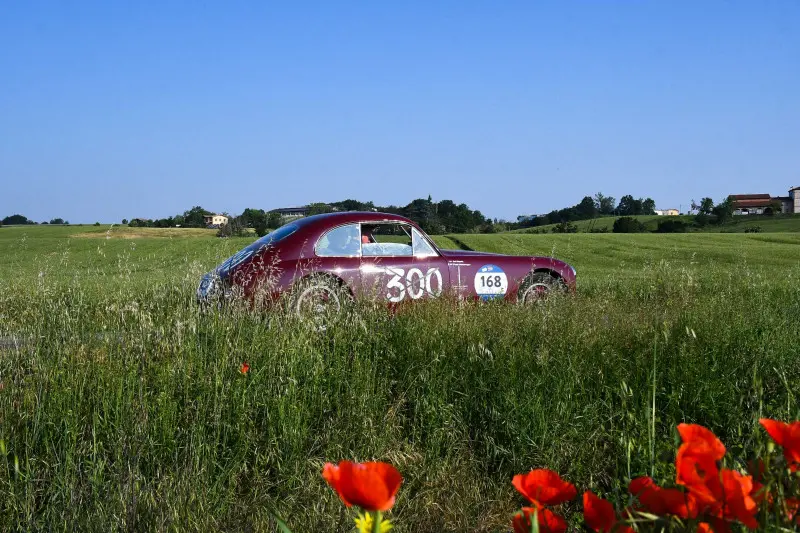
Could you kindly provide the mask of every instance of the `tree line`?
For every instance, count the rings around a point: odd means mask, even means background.
[[[622,216],[655,215],[655,201],[650,198],[635,198],[631,195],[623,195],[618,204],[614,197],[598,192],[593,196],[586,196],[576,205],[558,210],[554,210],[545,215],[527,218],[522,218],[517,225],[522,228],[554,224],[560,224],[596,218],[600,216]]]
[[[7,225],[35,225],[40,223],[29,219],[25,216],[20,214],[15,214],[13,215],[7,216],[0,221],[0,226]],[[48,221],[44,221],[40,224],[46,225],[50,224],[55,225],[68,225],[69,221],[59,218],[55,218]]]
[[[319,202],[312,203],[306,206],[308,215],[347,211],[373,211],[397,214],[413,220],[424,230],[430,234],[478,232],[489,231],[493,222],[479,211],[470,209],[465,203],[457,204],[451,200],[433,201],[430,196],[426,199],[416,199],[404,206],[379,206],[370,201],[364,202],[351,199],[327,203]],[[245,234],[251,227],[261,236],[280,226],[285,222],[279,213],[256,208],[246,208],[240,215],[225,214],[228,218],[228,223],[219,229],[220,236],[232,236]],[[214,214],[200,206],[195,206],[181,214],[154,220],[136,218],[131,220],[123,219],[122,223],[134,227],[207,227],[203,217]]]

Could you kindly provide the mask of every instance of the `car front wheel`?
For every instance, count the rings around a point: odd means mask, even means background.
[[[291,300],[291,312],[303,321],[308,322],[316,331],[324,331],[340,317],[349,301],[350,297],[346,290],[334,280],[326,277],[315,277],[301,280],[295,288]]]
[[[518,301],[520,304],[527,305],[543,301],[547,299],[554,294],[559,294],[565,292],[566,288],[564,284],[558,277],[546,272],[536,272],[531,275],[522,283],[518,292]]]

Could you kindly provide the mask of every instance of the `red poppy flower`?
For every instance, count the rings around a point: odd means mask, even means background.
[[[347,507],[355,505],[366,511],[386,511],[393,506],[396,494],[402,481],[402,476],[392,465],[381,462],[355,463],[348,461],[341,461],[338,466],[326,462],[324,466],[322,475],[327,482],[338,494]]]
[[[521,511],[515,514],[512,520],[512,525],[515,533],[531,533],[533,517],[535,516],[538,523],[540,533],[564,533],[567,528],[567,524],[564,519],[547,509],[539,508],[523,507]]]
[[[706,455],[697,452],[699,448],[694,448],[689,444],[684,444],[679,449],[676,460],[677,483],[688,488],[701,507],[713,506],[718,500],[718,496],[723,491],[718,466],[712,455]]]
[[[608,533],[613,531],[616,533],[633,533],[634,530],[626,525],[622,524],[615,528],[615,525],[619,522],[613,506],[610,502],[599,497],[590,491],[586,491],[583,496],[584,516],[584,521],[589,528],[596,532]]]
[[[694,497],[690,494],[677,489],[667,489],[659,487],[651,478],[644,476],[632,480],[629,485],[629,492],[636,497],[642,509],[658,516],[673,515],[682,518],[696,517],[697,513],[697,507]]]
[[[790,522],[794,519],[797,525],[800,525],[800,498],[786,498],[785,502],[786,504],[787,518]]]
[[[250,365],[246,362],[242,362],[239,369],[239,372],[244,375],[248,373],[250,369]]]
[[[561,479],[557,473],[547,469],[537,469],[525,474],[519,474],[515,476],[512,481],[513,486],[524,496],[538,507],[545,505],[556,505],[574,499],[577,494],[575,487],[570,483]]]
[[[726,453],[726,449],[722,442],[711,431],[704,427],[696,424],[679,424],[677,428],[684,444],[692,448],[695,454],[700,454],[712,457],[714,461],[721,460]]]
[[[732,533],[731,523],[722,519],[715,517],[709,517],[707,522],[698,525],[698,531],[700,531],[700,527],[703,526],[705,532],[712,533]]]
[[[775,442],[783,448],[784,456],[792,471],[796,471],[800,470],[800,421],[793,422],[789,424],[774,420],[768,419],[760,419],[761,424]]]
[[[720,472],[723,486],[723,494],[721,494],[719,499],[722,504],[722,512],[720,517],[726,519],[735,519],[751,529],[755,529],[759,526],[755,516],[757,512],[757,505],[751,495],[753,491],[753,482],[751,477],[742,475],[733,470],[724,469]]]

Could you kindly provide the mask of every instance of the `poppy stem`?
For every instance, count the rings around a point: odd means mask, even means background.
[[[374,511],[372,514],[373,518],[372,525],[372,533],[380,533],[380,527],[382,520],[382,515],[381,511]]]

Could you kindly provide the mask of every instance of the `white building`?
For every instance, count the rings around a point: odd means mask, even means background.
[[[676,216],[680,214],[679,209],[670,208],[668,209],[664,209],[662,210],[656,209],[655,212],[656,215],[665,216]]]
[[[228,224],[228,217],[224,215],[216,214],[210,215],[204,215],[204,222],[206,226],[222,226]]]

